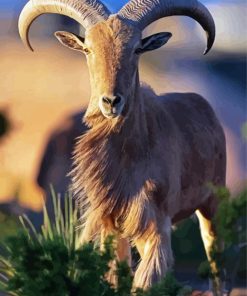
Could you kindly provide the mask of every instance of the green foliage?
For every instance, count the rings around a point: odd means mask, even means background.
[[[91,244],[86,245],[79,249],[72,252],[67,247],[64,241],[61,237],[54,237],[54,239],[44,239],[41,244],[38,240],[29,237],[25,231],[16,237],[9,239],[7,243],[8,249],[8,261],[11,262],[11,270],[13,274],[8,281],[6,290],[13,292],[17,295],[22,296],[33,296],[34,291],[37,296],[49,295],[58,296],[65,296],[69,295],[74,296],[81,295],[90,296],[103,295],[108,296],[115,295],[113,288],[108,283],[103,275],[109,270],[108,263],[112,259],[110,245],[106,245],[105,252],[100,252]]]
[[[246,224],[246,220],[247,198],[247,189],[243,190],[237,197],[231,198],[229,192],[218,194],[221,200],[217,214],[215,218],[215,224],[217,232],[227,245],[228,247],[234,244],[238,244],[246,242],[246,229],[247,231]]]
[[[184,287],[179,283],[178,282],[171,273],[168,273],[165,278],[164,280],[150,288],[150,290],[146,292],[139,290],[137,291],[136,296],[186,296],[191,295],[192,291],[193,290],[189,287]]]
[[[247,201],[247,189],[244,190],[238,195],[232,198],[230,193],[227,189],[222,187],[223,188],[213,188],[214,192],[220,201],[218,210],[214,219],[214,224],[217,234],[217,238],[214,243],[211,251],[212,261],[216,263],[218,273],[214,274],[211,269],[209,262],[203,262],[199,268],[199,274],[203,277],[215,278],[219,276],[226,279],[230,277],[232,283],[233,281],[240,263],[239,258],[240,258],[241,250],[244,246],[246,249],[247,235],[247,223],[246,219]],[[222,246],[224,241],[224,249]]]
[[[201,277],[201,278],[205,279],[210,278],[214,277],[213,276],[211,272],[211,270],[210,263],[207,261],[205,261],[201,263],[198,269],[198,272]]]
[[[20,227],[20,226],[16,218],[12,216],[8,215],[3,212],[0,211],[0,223],[1,227],[0,236],[0,243],[4,241],[6,238],[7,237],[11,235],[14,235]]]
[[[133,281],[133,277],[131,273],[131,271],[127,263],[128,262],[117,262],[117,269],[116,273],[117,277],[117,287],[118,295],[127,296],[129,296],[131,293]]]
[[[106,275],[109,270],[110,263],[115,259],[113,245],[113,238],[107,238],[103,252],[92,244],[88,244],[80,247],[79,242],[80,233],[77,229],[78,212],[73,207],[71,197],[65,198],[65,209],[62,213],[60,200],[53,191],[54,214],[55,222],[51,221],[44,206],[44,223],[39,234],[26,216],[20,219],[24,230],[6,240],[4,256],[0,257],[0,291],[5,291],[7,295],[22,296],[33,296],[35,291],[36,296],[75,296],[79,295],[92,296],[128,296],[132,295],[139,296],[185,296],[191,295],[192,289],[181,286],[171,274],[167,274],[166,278],[158,284],[146,291],[139,289],[133,292],[133,276],[126,262],[116,262],[116,275],[117,287],[112,286],[106,279]],[[214,188],[215,192],[221,201],[214,222],[218,234],[218,238],[213,245],[212,252],[213,259],[217,265],[219,272],[229,269],[234,273],[234,267],[240,249],[246,242],[246,224],[247,190],[244,191],[235,198],[231,198],[229,191],[224,188]],[[204,262],[200,267],[199,271],[202,276],[214,278],[219,275],[212,273],[209,262]],[[225,249],[221,249],[221,241],[225,241]]]
[[[9,295],[20,296],[44,296],[130,296],[132,293],[137,296],[185,296],[191,294],[191,289],[183,288],[170,273],[164,280],[147,291],[140,290],[132,292],[133,278],[130,269],[126,262],[116,262],[116,269],[117,287],[112,286],[106,279],[106,275],[109,270],[110,263],[115,259],[113,245],[113,237],[108,238],[105,243],[104,251],[101,251],[91,243],[80,247],[79,244],[79,237],[80,233],[76,231],[77,225],[77,213],[72,204],[72,198],[65,198],[65,209],[64,214],[61,210],[61,203],[59,198],[55,197],[55,193],[53,191],[54,214],[55,222],[53,223],[47,213],[47,209],[44,206],[44,224],[42,228],[41,233],[37,233],[29,219],[25,215],[21,220],[24,229],[16,235],[11,237],[6,241],[5,248],[5,256],[0,257],[0,289]]]
[[[198,220],[193,217],[185,220],[176,225],[174,230],[172,233],[172,248],[176,261],[177,267],[181,266],[183,267],[187,265],[188,269],[195,268],[201,260],[206,260],[205,252],[200,232]]]

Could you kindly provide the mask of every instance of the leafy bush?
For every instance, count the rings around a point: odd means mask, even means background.
[[[131,296],[131,291],[137,296],[167,296],[190,295],[192,291],[188,288],[183,288],[170,273],[164,280],[147,291],[142,290],[132,291],[132,287],[133,279],[130,269],[125,262],[118,262],[116,270],[117,280],[117,287],[112,286],[106,279],[105,275],[109,270],[109,264],[114,258],[114,251],[112,245],[112,238],[108,238],[105,243],[104,251],[101,251],[92,244],[87,244],[79,248],[79,233],[76,229],[77,224],[77,212],[73,208],[71,198],[65,198],[65,210],[64,215],[62,212],[60,199],[54,197],[54,210],[55,222],[52,223],[47,213],[46,207],[44,210],[44,222],[41,233],[37,233],[32,224],[27,217],[20,218],[24,228],[19,234],[10,238],[6,241],[5,256],[0,257],[0,290],[4,291],[7,295],[24,296],[44,296],[100,296]]]
[[[217,238],[214,242],[211,252],[212,257],[217,266],[218,274],[213,273],[210,267],[210,262],[204,261],[199,268],[199,274],[203,277],[215,278],[219,276],[224,280],[230,283],[231,287],[233,284],[237,273],[240,268],[242,250],[244,250],[246,255],[247,237],[247,222],[246,218],[247,202],[247,188],[235,197],[231,197],[230,192],[225,188],[214,188],[215,193],[220,200],[219,208],[214,219],[214,224],[217,234]],[[224,248],[222,248],[222,242],[224,242]]]
[[[13,235],[20,229],[20,224],[19,226],[18,220],[15,216],[11,215],[10,214],[0,210],[0,223],[1,227],[0,236],[0,245],[8,236]]]
[[[21,219],[23,230],[6,241],[4,254],[0,259],[0,289],[8,295],[19,296],[40,296],[82,296],[128,296],[132,295],[141,296],[180,296],[191,295],[191,288],[183,288],[171,274],[167,274],[163,281],[146,291],[140,289],[132,291],[133,277],[129,268],[125,262],[117,262],[116,269],[117,287],[112,286],[106,279],[105,275],[109,270],[109,263],[115,259],[112,238],[108,238],[105,244],[104,251],[100,251],[98,247],[90,244],[79,247],[79,239],[80,233],[77,229],[77,222],[78,218],[77,211],[73,207],[71,197],[65,198],[64,214],[61,209],[61,202],[53,192],[54,214],[55,220],[52,222],[44,206],[44,223],[39,234],[35,229],[29,219],[25,216]],[[231,256],[239,253],[246,244],[246,223],[247,189],[234,199],[230,198],[230,193],[224,188],[216,188],[216,193],[221,200],[218,212],[215,218],[214,223],[219,235],[213,246],[212,255],[218,266],[218,270],[223,273],[230,268],[232,275],[235,271],[236,257]],[[204,262],[199,270],[204,277],[217,277],[211,272],[209,262]],[[223,239],[226,247],[221,252],[220,245]]]
[[[6,290],[20,296],[33,296],[35,290],[35,295],[40,296],[46,295],[59,296],[74,295],[72,296],[83,295],[87,296],[105,295],[107,296],[116,295],[113,289],[103,276],[108,270],[108,262],[113,258],[110,244],[106,244],[105,251],[101,253],[91,244],[85,245],[79,250],[69,250],[64,241],[60,236],[56,236],[51,240],[50,238],[39,241],[29,236],[24,232],[15,237],[10,238],[7,243],[8,249],[8,262],[12,263],[8,271],[9,281],[5,284]],[[119,266],[119,273],[122,267]],[[124,295],[123,293],[118,295]]]

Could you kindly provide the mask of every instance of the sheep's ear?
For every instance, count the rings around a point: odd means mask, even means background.
[[[69,48],[75,50],[84,52],[88,50],[87,49],[84,43],[85,39],[79,36],[69,32],[63,31],[58,31],[54,34],[60,43]]]
[[[163,33],[158,33],[150,36],[142,40],[142,44],[140,48],[137,49],[136,53],[140,54],[145,52],[154,50],[159,48],[166,44],[168,41],[172,36],[172,34],[167,32],[161,32]]]

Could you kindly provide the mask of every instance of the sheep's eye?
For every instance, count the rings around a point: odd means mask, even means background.
[[[90,50],[88,48],[84,48],[83,50],[86,55],[90,54]]]

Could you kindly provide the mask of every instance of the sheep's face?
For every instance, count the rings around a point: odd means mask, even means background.
[[[141,32],[127,25],[115,17],[111,17],[108,21],[100,23],[87,32],[86,36],[85,43],[89,51],[87,58],[91,80],[92,94],[91,100],[97,105],[104,116],[108,118],[113,118],[124,114],[128,105],[128,99],[133,89],[136,79],[138,63],[138,55],[134,52],[140,44],[141,36]]]
[[[87,114],[93,115],[97,114],[97,112],[101,112],[106,118],[111,119],[120,116],[125,116],[130,109],[133,102],[133,96],[135,92],[138,79],[138,61],[141,53],[150,50],[160,47],[171,37],[171,33],[162,33],[154,35],[143,40],[141,38],[141,31],[121,20],[116,16],[111,16],[107,21],[101,22],[86,31],[85,39],[66,32],[57,32],[56,35],[60,42],[73,49],[83,51],[86,55],[90,74],[91,88],[91,100]]]

